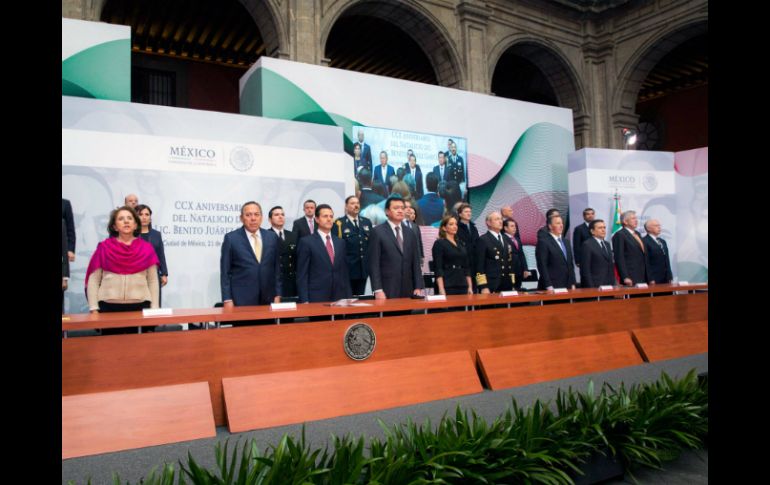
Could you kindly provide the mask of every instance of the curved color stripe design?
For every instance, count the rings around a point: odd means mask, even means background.
[[[131,78],[130,39],[122,39],[99,44],[79,52],[62,61],[62,95],[87,97],[120,101],[130,101],[131,93]]]

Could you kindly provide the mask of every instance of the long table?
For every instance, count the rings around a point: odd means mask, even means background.
[[[273,310],[268,306],[245,306],[232,308],[174,309],[172,315],[143,317],[142,311],[98,314],[66,314],[62,316],[62,330],[66,339],[69,331],[95,329],[137,327],[140,334],[142,328],[186,323],[201,323],[216,322],[216,327],[220,324],[248,320],[275,320],[276,324],[303,317],[328,317],[333,321],[336,317],[369,314],[373,313],[381,317],[390,312],[419,311],[426,313],[432,310],[448,308],[461,308],[466,311],[501,305],[511,306],[524,303],[571,302],[578,300],[613,298],[628,298],[633,295],[655,295],[683,292],[707,291],[708,285],[704,283],[683,285],[652,285],[648,288],[616,287],[612,290],[601,291],[596,288],[571,290],[565,293],[531,292],[521,292],[516,296],[503,297],[498,294],[450,295],[443,302],[412,299],[361,300],[367,306],[332,306],[328,303],[297,304],[296,310]]]
[[[704,286],[668,287],[661,286],[642,291],[631,289],[607,293],[590,290],[576,290],[566,295],[530,295],[508,298],[486,295],[450,297],[444,302],[426,302],[406,299],[372,303],[364,312],[374,316],[358,317],[376,332],[376,349],[366,363],[460,351],[465,351],[476,361],[478,350],[507,346],[708,321],[708,293],[662,295],[658,292],[704,290]],[[165,332],[62,339],[62,390],[63,396],[208,381],[216,424],[226,423],[222,380],[226,378],[359,364],[347,357],[343,349],[343,335],[352,321],[332,321],[226,328],[211,331]],[[286,313],[290,316],[327,314],[360,314],[360,307],[332,308],[322,305],[299,305],[300,309]],[[205,318],[226,316],[232,321],[276,314],[262,308],[248,310],[205,314]],[[467,304],[469,311],[441,312],[388,316],[388,311],[437,309],[455,305],[463,307]],[[511,308],[490,308],[491,304],[564,300],[563,304],[518,306]],[[174,321],[194,321],[202,314],[190,311]],[[136,320],[111,321],[112,326],[136,325]],[[629,299],[627,295],[652,293],[658,296]],[[147,325],[157,325],[163,319],[153,318]]]

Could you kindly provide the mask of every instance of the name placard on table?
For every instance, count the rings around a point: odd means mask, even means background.
[[[173,315],[173,308],[158,308],[156,309],[142,309],[143,317],[162,316],[168,316]]]
[[[297,308],[296,302],[287,302],[283,303],[271,303],[270,308],[271,306],[271,310],[296,310]]]

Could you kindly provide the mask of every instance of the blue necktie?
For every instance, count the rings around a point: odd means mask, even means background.
[[[564,242],[562,238],[558,238],[559,243],[561,247],[564,256],[566,260],[567,258],[567,253],[566,248]]]

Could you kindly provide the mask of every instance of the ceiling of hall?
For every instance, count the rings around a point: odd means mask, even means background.
[[[108,0],[103,10],[102,21],[131,26],[133,52],[211,63],[247,69],[265,52],[265,43],[252,18],[238,0]],[[334,26],[325,47],[325,55],[333,67],[437,85],[437,76],[428,58],[420,46],[398,26],[388,21],[369,15],[343,15]],[[707,34],[687,41],[665,56],[648,75],[639,93],[639,102],[644,101],[708,83],[708,61]],[[604,10],[628,3],[627,0],[549,0],[575,9]],[[531,90],[532,83],[512,74],[510,80],[518,79],[522,86],[513,88],[511,93],[498,93],[504,96],[525,88]]]
[[[264,41],[252,18],[243,6],[237,0],[108,0],[102,12],[102,21],[131,26],[132,51],[178,58],[247,68],[261,56],[265,49]]]

